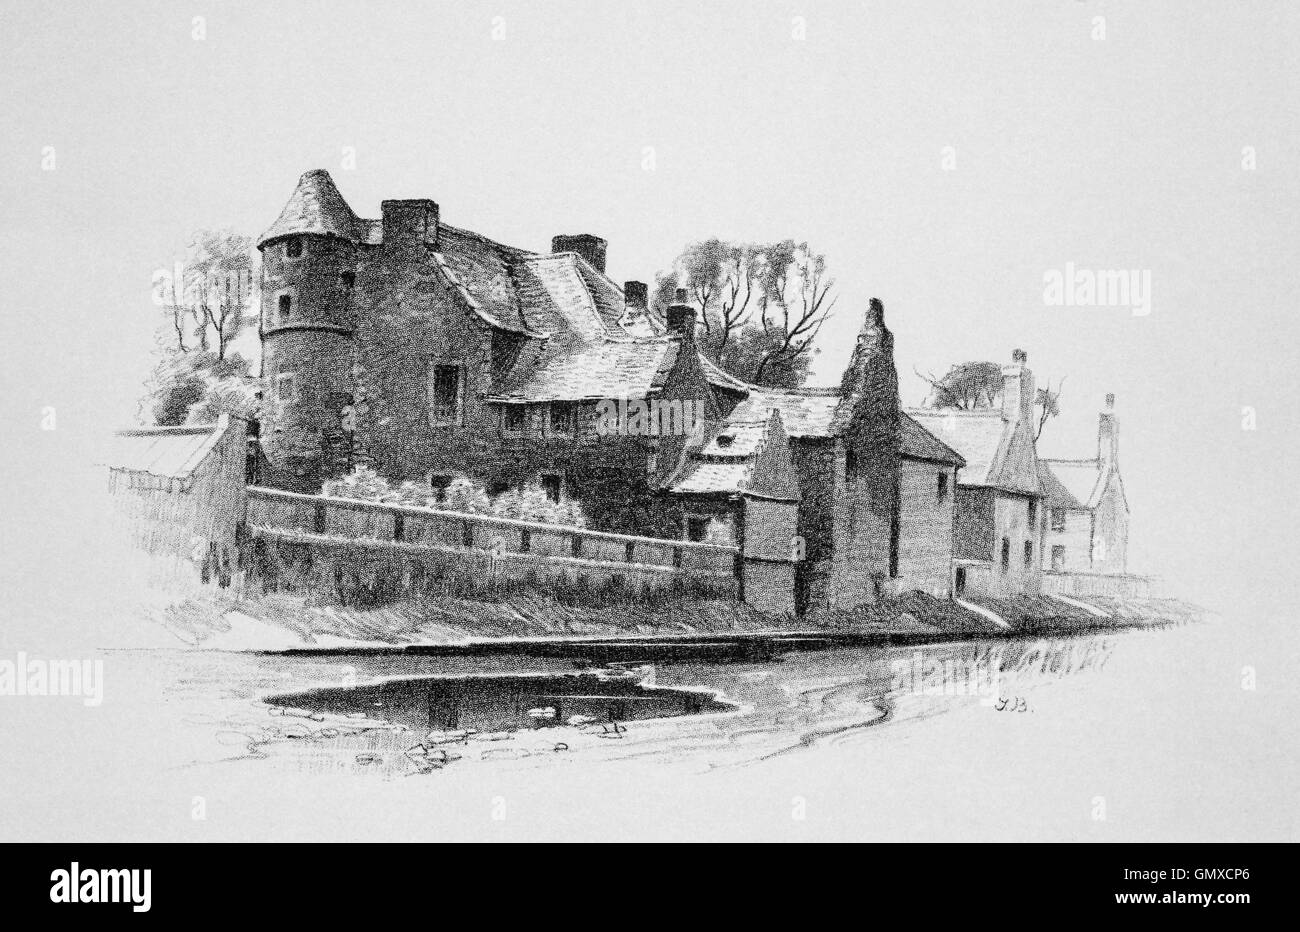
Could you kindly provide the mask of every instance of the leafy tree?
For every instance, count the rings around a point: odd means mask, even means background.
[[[164,308],[166,321],[160,339],[160,356],[141,406],[143,414],[160,427],[214,421],[222,411],[249,417],[256,414],[258,382],[252,375],[253,364],[230,347],[255,319],[256,295],[252,239],[226,231],[205,230],[194,233],[184,261],[174,273],[162,273],[155,278],[155,301]]]
[[[927,407],[939,409],[974,410],[1001,407],[1003,388],[1002,367],[997,363],[985,361],[969,361],[951,367],[941,378],[916,372],[918,376],[929,384],[931,391],[925,403]],[[1060,398],[1064,377],[1053,390],[1049,379],[1045,387],[1036,390],[1034,405],[1037,410],[1034,436],[1036,441],[1040,438],[1048,421],[1060,415]]]

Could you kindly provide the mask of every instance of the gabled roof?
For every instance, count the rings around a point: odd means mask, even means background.
[[[783,429],[779,412],[772,410],[766,420],[744,421],[729,421],[714,431],[697,450],[688,454],[680,470],[668,483],[668,491],[678,494],[733,495],[745,494],[763,498],[794,502],[800,499],[798,480],[790,457],[787,437]]]
[[[608,325],[583,269],[595,274],[580,257],[571,252],[551,255],[529,255],[521,257],[515,264],[513,281],[523,315],[532,329],[554,334],[565,334],[583,341],[597,341],[618,332],[616,317],[613,325]],[[610,296],[602,295],[607,303]]]
[[[999,410],[962,411],[946,409],[909,409],[906,413],[931,434],[962,456],[966,465],[959,477],[959,485],[989,487],[1023,494],[1042,495],[1032,437],[1023,422],[1004,420]]]
[[[215,424],[146,428],[121,431],[114,434],[104,464],[112,470],[151,476],[158,479],[170,480],[169,489],[180,491],[188,489],[196,472],[228,431],[229,416],[223,413]]]
[[[899,436],[900,454],[903,458],[953,465],[963,469],[967,463],[961,455],[940,440],[904,411],[900,413]]]
[[[1096,507],[1105,488],[1106,473],[1100,460],[1076,460],[1044,459],[1039,461],[1039,471],[1052,506],[1088,510]]]

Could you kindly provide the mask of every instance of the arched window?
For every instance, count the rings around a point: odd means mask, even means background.
[[[278,298],[278,311],[281,318],[286,319],[290,317],[292,313],[292,299],[291,295],[285,294],[281,294]]]
[[[1003,537],[1001,543],[1001,568],[1004,573],[1009,570],[1010,558],[1010,541],[1008,537]]]

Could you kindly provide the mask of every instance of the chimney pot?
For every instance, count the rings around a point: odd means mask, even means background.
[[[1115,396],[1112,392],[1105,395],[1105,405],[1107,409],[1113,409],[1115,404]]]
[[[1012,355],[1013,363],[1002,368],[1003,382],[1002,417],[1009,421],[1019,420],[1025,423],[1032,423],[1035,398],[1035,384],[1033,375],[1026,365],[1027,355],[1022,349],[1015,349]]]

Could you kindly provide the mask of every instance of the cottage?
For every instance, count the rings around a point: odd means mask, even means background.
[[[1046,493],[1047,518],[1043,551],[1043,570],[1054,573],[1088,572],[1110,574],[1126,574],[1129,510],[1118,463],[1118,425],[1114,410],[1115,395],[1107,394],[1103,411],[1099,415],[1097,456],[1085,459],[1043,459],[1039,461],[1040,477]]]
[[[958,477],[955,500],[955,593],[1000,596],[1040,593],[1042,562],[1041,551],[1044,491],[1040,478],[1032,429],[1035,386],[1024,351],[1014,351],[1012,365],[1004,367],[1001,409],[954,410],[919,409],[909,412],[919,424],[962,456],[966,464]]]
[[[907,589],[921,589],[945,597],[951,594],[953,517],[957,470],[963,463],[961,457],[899,408],[892,336],[885,325],[882,305],[873,299],[841,386],[773,389],[750,386],[705,365],[724,406],[730,397],[739,397],[729,415],[727,424],[758,423],[773,413],[780,414],[799,486],[798,533],[803,559],[797,571],[799,607],[824,605],[849,608]]]

